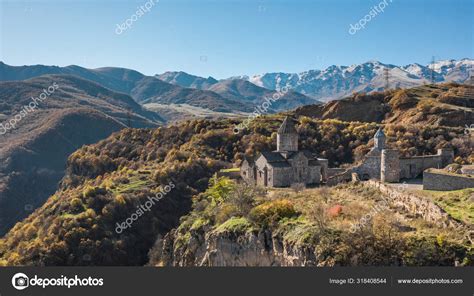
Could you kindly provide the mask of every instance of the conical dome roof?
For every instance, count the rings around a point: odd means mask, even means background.
[[[384,138],[386,137],[381,127],[380,127],[374,136],[374,138]]]
[[[284,120],[278,131],[279,134],[297,134],[297,132],[293,121],[290,117],[286,116]]]

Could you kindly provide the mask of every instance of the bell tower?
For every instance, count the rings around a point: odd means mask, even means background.
[[[277,152],[289,152],[298,151],[298,134],[295,127],[292,119],[287,116],[284,120],[277,133]]]
[[[374,136],[374,148],[376,148],[379,150],[383,150],[385,147],[386,137],[381,127],[380,127]]]

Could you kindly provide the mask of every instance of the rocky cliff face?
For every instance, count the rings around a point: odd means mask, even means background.
[[[269,230],[240,233],[239,234],[228,232],[215,232],[205,233],[201,231],[195,231],[191,232],[187,244],[179,244],[175,231],[170,232],[163,238],[158,240],[155,246],[155,253],[151,263],[160,265],[171,266],[331,266],[335,264],[330,260],[325,260],[321,254],[319,254],[314,246],[307,246],[301,245],[287,241],[280,235],[273,233]]]

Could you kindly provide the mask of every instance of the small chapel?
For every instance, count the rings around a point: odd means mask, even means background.
[[[327,159],[316,158],[310,151],[298,149],[298,141],[299,137],[293,119],[286,117],[277,132],[277,147],[276,151],[263,151],[255,158],[245,158],[241,164],[240,169],[241,177],[248,182],[267,187],[289,187],[295,185],[315,185],[325,181],[328,164]]]

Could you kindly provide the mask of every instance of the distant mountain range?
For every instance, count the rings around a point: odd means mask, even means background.
[[[287,88],[318,100],[325,101],[343,98],[350,95],[354,92],[365,92],[380,91],[386,89],[386,72],[388,70],[389,88],[406,88],[431,83],[432,77],[435,83],[446,82],[455,82],[462,83],[469,79],[469,71],[474,72],[474,60],[466,58],[458,61],[454,60],[443,60],[425,66],[416,63],[403,66],[399,66],[372,61],[357,65],[347,66],[331,66],[323,70],[311,70],[299,73],[267,73],[251,76],[238,76],[229,78],[226,80],[246,80],[258,86],[272,90]],[[167,72],[156,76],[170,83],[202,89],[209,89],[213,87],[208,84],[218,84],[217,80],[210,77],[206,79],[181,72]]]
[[[250,113],[254,111],[255,107],[264,102],[266,97],[273,95],[275,91],[256,86],[245,80],[233,81],[231,88],[226,80],[220,82],[212,78],[203,78],[187,74],[183,72],[169,72],[159,76],[147,76],[131,69],[109,67],[94,69],[88,69],[77,66],[70,66],[64,67],[37,65],[29,66],[10,66],[0,62],[0,81],[17,81],[50,74],[64,74],[77,76],[97,83],[116,92],[121,92],[129,95],[138,103],[146,107],[155,106],[160,108],[150,108],[168,118],[175,116],[179,118],[187,116],[174,112],[177,106],[188,106],[204,110],[209,114],[216,116],[220,115]],[[318,101],[304,95],[294,92],[288,92],[275,103],[271,105],[268,111],[270,113],[292,109],[302,105],[318,103]],[[192,111],[190,115],[199,115]]]
[[[189,74],[185,72],[180,71],[178,72],[166,72],[160,75],[155,75],[155,77],[159,79],[172,84],[179,85],[185,87],[201,89],[207,89],[214,84],[218,83],[218,81],[212,77],[205,78]]]
[[[363,92],[380,91],[386,88],[386,77],[384,71],[388,68],[389,88],[406,88],[430,83],[432,70],[435,83],[444,82],[457,82],[461,83],[465,81],[469,78],[469,69],[474,69],[474,60],[470,59],[464,59],[459,61],[452,60],[448,61],[441,61],[425,66],[418,64],[412,64],[404,66],[398,66],[372,61],[358,65],[346,66],[331,66],[324,70],[311,70],[297,74],[285,73],[268,73],[249,77],[248,80],[255,84],[266,88],[273,89],[288,87],[302,93],[319,100],[325,101],[342,98],[356,92]]]
[[[357,65],[347,66],[331,66],[323,70],[311,70],[299,73],[266,73],[258,75],[233,77],[221,80],[210,77],[205,78],[182,72],[167,72],[153,76],[147,76],[129,69],[110,67],[94,69],[88,69],[77,66],[60,67],[39,65],[14,67],[0,62],[0,81],[15,80],[22,80],[48,74],[69,74],[93,81],[112,90],[128,94],[139,103],[148,107],[152,105],[159,106],[155,111],[167,113],[165,117],[182,116],[175,112],[178,106],[182,113],[183,105],[201,109],[217,116],[221,114],[252,112],[257,105],[262,103],[265,97],[271,96],[275,90],[287,89],[292,90],[271,106],[270,113],[292,109],[303,105],[343,98],[355,92],[368,92],[385,90],[388,78],[389,88],[407,88],[430,83],[432,79],[435,83],[446,82],[455,82],[462,83],[469,79],[470,72],[474,71],[474,60],[466,58],[461,60],[444,60],[425,66],[417,63],[401,66],[372,61]],[[193,111],[191,115],[200,116]]]
[[[184,88],[180,86],[168,83],[150,76],[146,76],[136,71],[130,69],[109,67],[94,69],[88,69],[77,66],[72,66],[62,67],[37,65],[16,67],[0,63],[0,81],[23,80],[47,74],[65,74],[77,76],[97,83],[116,92],[121,92],[130,95],[137,103],[162,103],[166,104],[175,103],[187,103],[191,105],[206,108],[217,111],[250,110],[250,106],[245,107],[243,104],[234,101],[230,102],[215,93],[191,88]]]
[[[227,79],[219,81],[211,77],[205,78],[193,75],[181,71],[179,72],[166,72],[155,77],[166,82],[184,87],[188,87],[203,90],[207,90],[216,93],[225,98],[237,101],[251,102],[257,104],[262,98],[271,97],[277,92],[275,90],[271,90],[254,84],[245,79],[241,79],[237,78],[233,79]],[[298,105],[313,104],[316,102],[315,101],[303,95],[293,91],[285,92],[281,98],[272,106],[274,110],[280,110],[286,108],[293,108]]]

